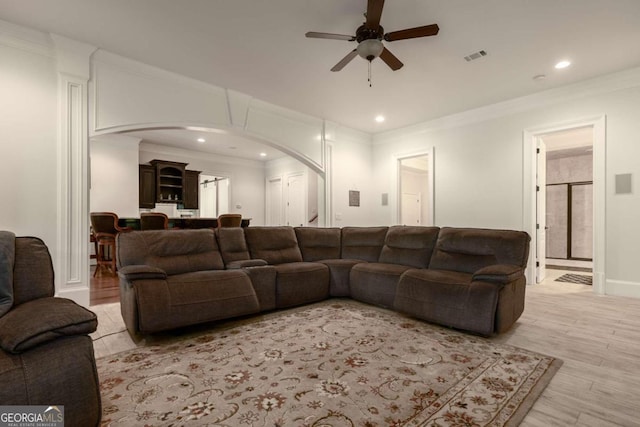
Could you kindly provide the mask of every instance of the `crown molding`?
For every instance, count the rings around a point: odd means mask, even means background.
[[[440,130],[464,126],[560,103],[640,86],[640,67],[601,76],[569,85],[543,91],[529,95],[469,110],[401,128],[373,135],[373,145],[380,145],[392,142],[402,138]]]
[[[49,34],[18,25],[4,20],[0,20],[0,44],[10,47],[19,49],[30,53],[52,58],[55,57],[54,45]]]

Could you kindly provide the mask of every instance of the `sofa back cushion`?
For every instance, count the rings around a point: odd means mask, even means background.
[[[384,244],[378,262],[402,265],[418,268],[427,268],[438,237],[439,227],[405,226],[392,226],[387,231]]]
[[[222,258],[225,264],[228,264],[235,261],[240,261],[249,260],[250,258],[248,247],[245,240],[244,229],[240,227],[223,227],[216,229],[215,233],[217,238],[218,244]]]
[[[191,229],[179,230],[172,229],[168,230],[156,230],[127,232],[118,234],[117,239],[117,261],[119,267],[130,265],[147,265],[162,269],[169,275],[186,273],[195,271],[224,269],[224,264],[212,229]]]
[[[13,275],[13,301],[14,307],[26,302],[42,298],[54,296],[54,271],[49,250],[45,243],[40,238],[34,237],[16,237],[15,242],[15,255]]]
[[[356,259],[371,262],[378,262],[379,257],[384,243],[388,227],[385,226],[381,227],[346,227],[342,228],[342,259]]]
[[[266,226],[256,226],[245,228],[245,235],[251,258],[263,259],[268,263],[274,265],[293,262],[300,262],[303,260],[294,229],[289,226],[278,226],[274,227]]]
[[[429,267],[430,269],[449,270],[469,273],[473,273],[479,269],[494,264],[507,264],[516,265],[524,268],[527,263],[530,238],[526,232],[506,230],[455,228],[445,227],[440,230],[435,249]]]
[[[302,255],[304,261],[310,262],[329,259],[339,259],[341,252],[341,233],[340,228],[326,228],[304,227],[296,227],[295,232]]]

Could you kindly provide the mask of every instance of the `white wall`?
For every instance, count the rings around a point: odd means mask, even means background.
[[[204,175],[224,176],[230,178],[230,213],[240,213],[245,218],[251,218],[251,225],[263,225],[265,216],[264,165],[260,162],[186,150],[142,142],[140,146],[139,159],[140,164],[156,159],[187,163],[187,169],[201,171]]]
[[[120,217],[139,217],[139,198],[138,149],[139,139],[121,135],[103,135],[90,139],[90,169],[91,173],[90,204],[90,212],[97,212],[106,211],[115,213]]]
[[[640,223],[637,219],[640,208],[639,186],[640,168],[640,107],[640,68],[550,92],[546,101],[539,95],[524,98],[498,114],[499,108],[479,110],[448,120],[434,121],[374,137],[374,167],[379,188],[391,191],[390,184],[393,171],[393,155],[435,146],[435,225],[523,229],[523,179],[527,166],[523,164],[523,130],[575,121],[588,117],[606,115],[606,293],[640,296],[640,271],[637,267],[637,243],[640,239]],[[615,195],[613,190],[614,174],[632,173],[634,194]],[[390,223],[390,215],[382,211],[384,220]]]
[[[332,154],[331,181],[332,191],[332,216],[326,224],[339,227],[348,226],[359,226],[380,225],[384,219],[385,207],[381,207],[381,195],[385,190],[377,187],[372,177],[379,172],[372,167],[372,157],[371,136],[367,134],[342,127],[338,127],[335,132],[335,138],[330,142]],[[349,206],[349,190],[355,190],[360,191],[360,207]]]
[[[54,58],[47,46],[48,40],[34,33],[34,43],[43,45],[41,50],[35,50],[30,46],[6,39],[1,30],[8,24],[0,21],[0,151],[2,155],[2,166],[0,170],[0,193],[2,197],[2,212],[0,216],[0,229],[14,232],[18,235],[41,237],[50,249],[56,266],[58,197],[57,144],[57,78]]]

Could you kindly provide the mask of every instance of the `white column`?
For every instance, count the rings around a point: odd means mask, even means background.
[[[56,275],[56,295],[72,299],[82,305],[89,306],[89,221],[88,208],[89,204],[88,107],[88,81],[90,77],[90,57],[96,48],[61,36],[52,35],[56,52],[58,79],[58,152],[57,164],[58,176],[58,261],[55,267]]]

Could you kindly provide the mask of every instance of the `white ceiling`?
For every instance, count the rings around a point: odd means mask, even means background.
[[[223,87],[233,89],[271,103],[372,133],[389,130],[640,65],[640,0],[395,0],[386,2],[381,22],[386,32],[436,23],[441,27],[436,37],[398,41],[385,45],[406,65],[395,73],[377,58],[372,65],[373,88],[367,84],[367,61],[357,57],[341,71],[334,74],[328,70],[356,46],[354,42],[304,38],[305,31],[353,34],[362,21],[367,0],[55,0],[0,0],[0,19],[52,32],[89,43],[112,52]],[[488,56],[467,63],[463,57],[479,50],[485,50]],[[572,66],[564,70],[554,70],[553,65],[562,58],[572,60]],[[388,119],[380,125],[373,120],[379,113]],[[545,73],[546,79],[534,81],[532,76]]]
[[[150,130],[127,132],[126,134],[140,139],[144,142],[167,146],[176,147],[191,151],[197,151],[206,153],[266,162],[286,156],[286,154],[272,147],[244,137],[221,131],[210,132],[179,129],[162,129],[160,130]],[[204,142],[197,141],[204,138]],[[261,157],[261,153],[266,154]]]

